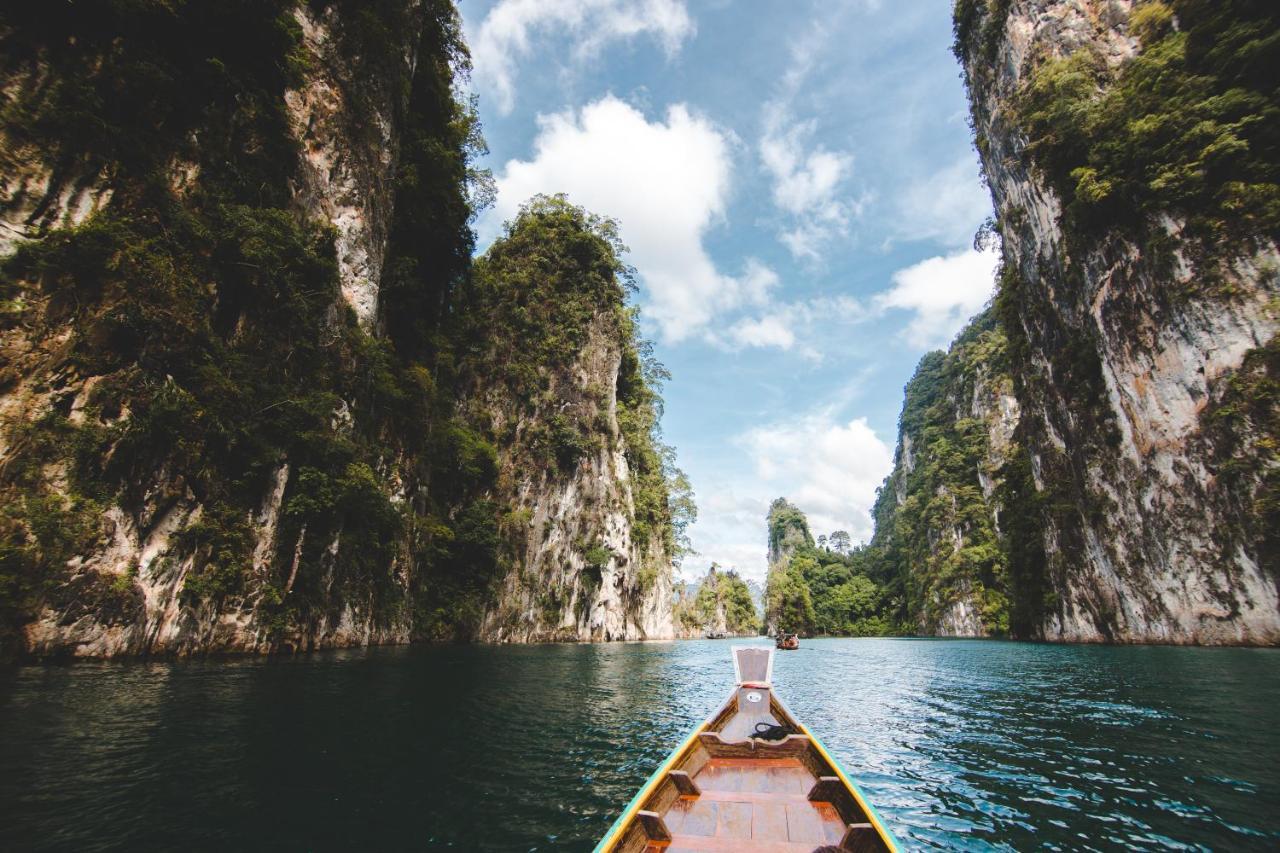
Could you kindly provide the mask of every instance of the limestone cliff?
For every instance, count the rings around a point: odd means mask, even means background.
[[[1276,441],[1277,221],[1275,87],[1277,12],[1272,4],[1087,0],[961,0],[956,5],[957,48],[970,94],[974,129],[1003,240],[1004,266],[996,310],[1009,340],[1014,396],[1021,411],[1015,439],[1028,456],[1014,460],[1026,504],[1036,510],[1009,542],[1014,633],[1057,640],[1234,643],[1280,643]]]
[[[1018,450],[1013,438],[1021,411],[1013,392],[1004,334],[989,310],[974,320],[945,353],[935,352],[924,357],[906,388],[893,471],[881,489],[875,509],[876,531],[872,545],[882,573],[901,577],[905,610],[900,616],[919,633],[944,636],[984,636],[1008,632],[1008,563],[1000,535],[1008,514],[1026,511],[1021,505],[1004,506],[1004,467]]]
[[[480,635],[489,640],[518,641],[560,639],[626,640],[672,637],[672,555],[678,546],[667,498],[667,467],[651,434],[656,426],[656,377],[649,375],[619,277],[627,274],[610,242],[609,224],[594,220],[559,198],[541,198],[530,204],[477,267],[478,298],[469,306],[473,319],[499,333],[484,356],[465,405],[472,420],[484,421],[486,432],[498,437],[496,497],[508,511],[505,533],[510,551],[496,606],[485,615]]]
[[[675,621],[679,635],[688,638],[719,638],[758,635],[761,625],[759,613],[748,583],[733,570],[722,570],[714,562],[699,583],[686,585],[675,606]]]
[[[781,619],[787,624],[780,626],[783,599],[804,598],[798,609],[813,611],[808,591],[799,575],[791,571],[791,563],[798,551],[814,548],[815,542],[805,514],[796,506],[783,498],[777,498],[771,503],[766,521],[768,533],[768,567],[766,579],[764,627],[766,634],[773,635],[781,629],[795,631],[791,623],[793,619]]]
[[[785,567],[799,548],[814,546],[814,540],[805,515],[798,507],[783,498],[773,500],[769,510],[767,521],[769,539],[767,556],[769,568]]]
[[[441,638],[619,638],[670,634],[670,517],[663,464],[639,369],[619,283],[591,309],[590,333],[570,337],[527,377],[541,396],[534,406],[508,404],[512,386],[487,381],[507,370],[485,319],[515,291],[501,289],[480,301],[471,267],[473,194],[485,187],[470,163],[481,142],[474,111],[454,94],[468,61],[454,7],[443,0],[365,4],[344,0],[263,3],[62,5],[14,4],[0,14],[4,110],[0,138],[0,533],[0,651],[44,656],[258,652]],[[571,461],[530,456],[528,437],[574,406],[598,416],[575,421],[576,439],[591,447]],[[630,382],[626,425],[618,422],[619,379]],[[555,605],[530,597],[552,589]]]

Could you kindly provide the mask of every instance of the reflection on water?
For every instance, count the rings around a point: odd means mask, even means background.
[[[698,641],[673,644],[378,649],[285,659],[28,667],[0,674],[0,849],[245,848],[292,849],[588,849],[672,745],[727,695],[732,677],[728,642]],[[819,640],[779,656],[773,673],[782,696],[854,774],[906,847],[921,849],[1276,849],[1280,835],[1280,650],[1072,647],[971,641]]]

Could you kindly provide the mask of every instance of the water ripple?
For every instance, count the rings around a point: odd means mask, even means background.
[[[0,674],[0,850],[167,849],[396,850],[400,849],[587,850],[670,748],[728,694],[731,678],[727,642],[593,646],[411,648],[332,653],[272,661],[93,664],[25,668]],[[784,699],[854,774],[908,850],[1277,849],[1280,840],[1280,652],[1274,650],[1070,647],[970,641],[822,640],[778,657],[774,675]]]

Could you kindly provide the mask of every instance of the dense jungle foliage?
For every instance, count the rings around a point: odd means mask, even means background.
[[[884,589],[870,577],[866,547],[851,547],[849,535],[843,531],[835,531],[815,541],[810,532],[807,519],[798,508],[780,497],[772,503],[767,521],[769,534],[771,563],[765,593],[765,626],[774,632],[854,636],[876,636],[895,632],[895,626],[884,616],[888,608]]]
[[[12,3],[0,10],[0,72],[8,81],[0,116],[9,144],[0,168],[17,169],[42,156],[54,174],[46,205],[68,187],[106,186],[111,200],[82,224],[27,243],[0,265],[0,325],[40,343],[25,369],[49,377],[55,406],[38,420],[15,427],[0,484],[0,645],[42,603],[131,620],[141,604],[130,575],[69,583],[68,561],[105,537],[103,510],[118,504],[144,532],[182,501],[204,507],[177,535],[178,557],[195,561],[183,582],[183,601],[193,607],[252,597],[278,631],[343,604],[395,619],[409,585],[416,631],[426,637],[466,637],[480,619],[495,580],[519,549],[494,496],[504,435],[493,435],[491,414],[464,402],[481,377],[499,374],[526,404],[546,392],[548,370],[567,365],[593,311],[605,315],[624,348],[619,418],[637,483],[641,537],[663,537],[675,552],[693,508],[686,482],[657,438],[662,370],[635,331],[612,228],[562,203],[544,200],[527,207],[473,274],[471,217],[492,191],[486,175],[472,166],[483,145],[473,104],[459,99],[455,85],[470,65],[452,2],[309,0],[313,13],[337,12],[337,48],[351,63],[352,123],[371,127],[374,96],[385,95],[402,136],[377,333],[361,328],[340,296],[332,227],[300,216],[293,181],[300,155],[285,108],[285,92],[302,84],[316,59],[305,48],[293,0],[105,3]],[[275,552],[256,568],[251,523],[282,464],[290,469]],[[551,425],[546,449],[561,469],[599,437],[600,423]],[[546,239],[564,269],[522,250]],[[396,45],[421,28],[414,66]],[[525,345],[501,358],[488,344],[507,345],[518,337]],[[24,378],[9,364],[0,379],[7,390]],[[683,488],[672,509],[665,490],[668,480]]]
[[[1129,30],[1140,42],[1139,54],[1113,70],[1090,48],[1042,63],[1031,76],[1017,104],[1018,119],[1028,138],[1028,151],[1065,203],[1069,229],[1082,235],[1098,235],[1119,227],[1147,237],[1153,217],[1168,213],[1186,222],[1183,235],[1208,254],[1245,250],[1253,237],[1280,239],[1280,7],[1263,0],[1150,0],[1135,7]]]
[[[960,598],[974,605],[982,632],[1000,637],[1028,624],[1016,602],[1042,594],[1043,554],[1037,554],[1039,499],[1030,481],[1025,450],[1013,439],[997,453],[990,447],[991,419],[999,410],[999,396],[1012,393],[1006,338],[991,309],[976,317],[947,350],[925,354],[906,388],[899,424],[900,444],[893,471],[880,489],[874,509],[875,533],[870,543],[853,546],[844,530],[812,540],[803,513],[782,499],[774,502],[769,517],[770,543],[779,543],[766,594],[767,622],[777,630],[853,636],[936,632],[949,608]],[[986,418],[973,416],[974,396],[983,400]]]

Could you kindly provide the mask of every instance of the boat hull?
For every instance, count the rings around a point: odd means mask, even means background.
[[[823,845],[857,851],[895,851],[899,849],[870,804],[820,741],[789,712],[771,687],[773,649],[758,647],[733,647],[738,683],[726,701],[682,742],[657,769],[596,847],[597,852],[760,850],[809,852]]]

